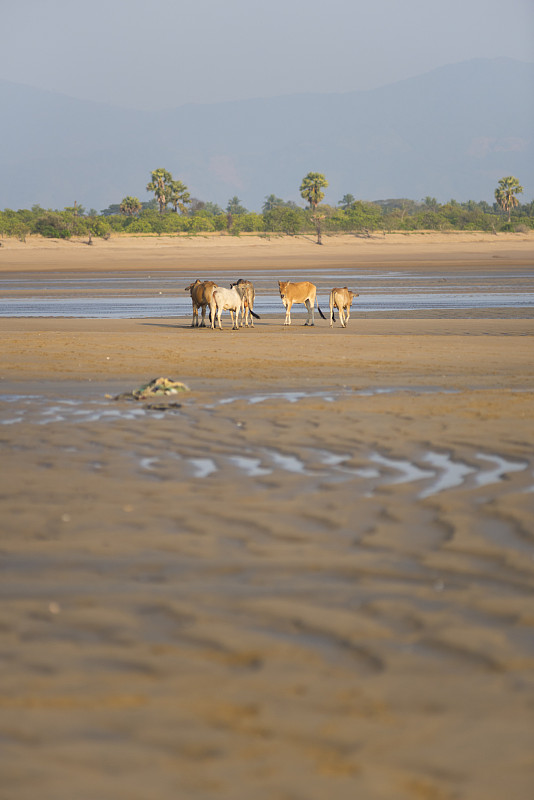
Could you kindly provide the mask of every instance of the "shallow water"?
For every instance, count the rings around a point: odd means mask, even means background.
[[[260,480],[271,475],[287,474],[301,477],[312,489],[320,483],[353,483],[354,493],[362,497],[371,497],[383,487],[417,484],[419,488],[415,498],[422,500],[452,489],[476,489],[511,480],[514,473],[520,473],[532,467],[527,461],[511,460],[494,453],[475,452],[469,464],[444,452],[425,450],[412,459],[396,458],[379,451],[360,448],[354,452],[335,452],[325,449],[303,446],[292,452],[258,445],[243,451],[237,443],[235,447],[220,448],[216,455],[192,457],[186,447],[177,451],[159,450],[157,457],[131,451],[130,458],[142,471],[162,480],[169,474],[203,481],[233,468],[241,479]],[[170,415],[187,421],[196,408],[186,403],[182,406],[155,410],[142,403],[118,402],[108,399],[53,398],[35,395],[3,394],[0,398],[0,426],[34,425],[38,426],[59,424],[67,426],[95,423],[104,426],[126,421],[145,425],[144,420],[168,420]],[[328,392],[272,392],[260,396],[222,397],[217,403],[198,406],[210,415],[214,409],[241,399],[250,405],[270,401],[294,404],[320,397],[333,403],[339,398],[351,395],[355,397],[407,391],[402,387],[382,387],[375,390],[350,391],[343,388]],[[418,390],[411,387],[411,394],[425,394],[440,391],[434,387],[422,387]],[[92,463],[95,471],[103,467],[97,455]],[[531,492],[533,487],[529,484],[523,491]]]
[[[511,265],[508,271],[467,273],[458,274],[413,272],[387,272],[377,273],[352,269],[327,271],[323,270],[294,270],[290,273],[277,272],[276,279],[267,271],[252,271],[249,276],[257,287],[255,309],[258,314],[283,313],[277,286],[277,278],[295,280],[310,278],[317,284],[319,305],[328,309],[328,294],[333,285],[345,285],[360,293],[353,303],[353,313],[436,310],[489,309],[493,308],[522,309],[534,308],[534,273],[515,271]],[[189,294],[183,290],[196,277],[175,273],[153,276],[127,272],[110,276],[94,275],[69,275],[37,277],[32,274],[0,278],[0,317],[43,317],[112,318],[188,317],[192,311]],[[217,282],[224,287],[237,279],[235,274],[217,273]],[[305,314],[303,306],[296,306],[292,313]]]
[[[74,298],[51,299],[38,297],[26,299],[16,298],[0,302],[0,317],[65,317],[105,319],[161,318],[184,317],[190,315],[191,301],[183,298],[122,297]],[[460,293],[415,292],[409,293],[361,295],[353,305],[352,314],[398,311],[488,309],[502,308],[517,309],[534,308],[534,292]],[[283,313],[279,296],[273,295],[258,296],[254,308],[258,314]],[[304,307],[292,308],[292,316],[306,313]],[[318,299],[323,311],[328,308],[328,299],[323,297]]]

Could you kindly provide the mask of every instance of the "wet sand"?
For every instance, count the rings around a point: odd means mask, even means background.
[[[193,330],[187,318],[139,320],[1,319],[2,567],[0,737],[0,798],[59,800],[144,800],[148,797],[236,800],[322,800],[326,797],[415,800],[531,800],[534,784],[534,639],[534,347],[534,320],[508,312],[474,319],[446,315],[363,318],[355,308],[346,332],[321,320],[307,329],[300,314],[284,329],[282,313],[261,320],[250,330]],[[113,243],[105,266],[100,247],[0,247],[5,270],[143,269],[200,269],[202,278],[232,262],[238,277],[254,269],[285,269],[297,263],[353,264],[353,260],[411,270],[423,263],[460,271],[503,259],[532,271],[532,253],[522,240],[436,239],[404,245],[386,242],[327,243],[323,249],[261,240],[259,262],[248,242],[190,244],[172,258],[146,243]],[[191,390],[149,409],[146,404],[106,399],[161,375],[185,381]],[[97,253],[91,262],[78,263],[72,252]]]

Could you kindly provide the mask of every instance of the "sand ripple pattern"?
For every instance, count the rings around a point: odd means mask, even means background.
[[[267,446],[238,446],[230,441],[227,447],[219,445],[217,454],[191,455],[187,447],[170,445],[149,456],[134,450],[129,453],[131,460],[141,471],[164,480],[207,479],[218,475],[227,476],[237,473],[236,479],[263,479],[282,473],[308,478],[308,485],[316,487],[325,482],[352,482],[355,492],[368,497],[381,487],[413,484],[416,498],[423,499],[457,487],[474,488],[512,480],[513,474],[525,471],[532,476],[532,485],[528,485],[523,491],[534,492],[533,466],[529,460],[511,460],[494,453],[482,452],[473,453],[469,464],[448,452],[420,451],[414,460],[393,457],[383,452],[359,448],[357,453],[330,451],[326,449],[299,446],[298,451],[282,450]],[[141,403],[116,403],[99,400],[56,399],[52,401],[36,396],[2,395],[0,399],[0,425],[13,426],[28,422],[37,426],[56,424],[76,425],[99,424],[168,420],[170,415],[187,420],[191,414],[191,407],[165,410],[151,409]],[[221,399],[204,407],[205,413],[239,403],[258,405],[274,400],[294,404],[306,399],[320,399],[326,403],[335,403],[339,391],[280,392]],[[103,465],[99,457],[94,457],[94,469],[101,469]],[[394,390],[378,389],[374,393],[383,394]],[[368,390],[361,393],[368,396],[374,392]],[[244,423],[237,422],[238,428]]]
[[[468,398],[415,394],[394,399],[342,391],[305,393],[291,399],[281,396],[192,399],[167,412],[98,400],[19,398],[1,402],[0,444],[3,453],[0,629],[2,633],[0,715],[2,783],[20,800],[183,798],[229,800],[400,798],[404,800],[472,798],[531,800],[534,589],[533,466],[531,443],[514,439],[504,427],[473,427]]]

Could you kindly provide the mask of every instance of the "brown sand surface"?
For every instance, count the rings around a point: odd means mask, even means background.
[[[1,503],[0,800],[145,800],[149,797],[195,800],[355,800],[530,800],[534,790],[534,319],[504,310],[499,318],[448,314],[363,317],[354,309],[347,331],[322,320],[308,329],[300,316],[284,329],[282,309],[247,330],[191,330],[188,319],[0,319],[0,436],[3,458]],[[11,243],[0,248],[0,269],[13,274],[43,270],[198,269],[234,268],[252,279],[254,269],[350,264],[472,270],[503,261],[532,272],[532,240],[475,236],[400,240],[328,240],[322,249],[304,241],[187,240],[179,254],[176,241],[142,240],[100,243]],[[107,399],[161,375],[185,381],[192,390],[154,404]]]
[[[285,267],[306,267],[362,264],[387,265],[391,268],[413,267],[422,263],[426,269],[445,264],[452,269],[467,265],[488,264],[488,258],[500,268],[503,261],[532,266],[534,257],[534,231],[527,233],[506,233],[495,235],[476,232],[374,234],[372,238],[344,235],[323,237],[323,247],[316,246],[313,236],[280,237],[243,234],[238,237],[217,234],[201,236],[115,236],[107,240],[94,239],[90,247],[84,239],[65,241],[49,240],[36,236],[28,236],[25,243],[12,238],[0,240],[0,272],[18,271],[81,270],[107,271],[115,270],[180,269],[192,267],[211,271],[235,266],[239,269],[279,269],[281,265]]]

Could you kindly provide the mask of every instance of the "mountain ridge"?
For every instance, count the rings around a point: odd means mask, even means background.
[[[236,193],[244,205],[259,211],[265,196],[271,194],[300,202],[298,187],[307,171],[323,171],[330,183],[325,200],[335,205],[346,192],[365,200],[381,197],[410,197],[417,200],[430,194],[440,200],[492,199],[498,179],[513,173],[526,189],[522,199],[532,197],[534,183],[533,104],[534,64],[501,58],[469,60],[369,90],[323,94],[306,93],[208,104],[186,104],[162,111],[140,111],[87,101],[0,80],[0,207],[63,207],[75,201],[100,210],[130,194],[149,199],[145,188],[153,168],[164,167],[186,183],[194,196],[224,205]]]

